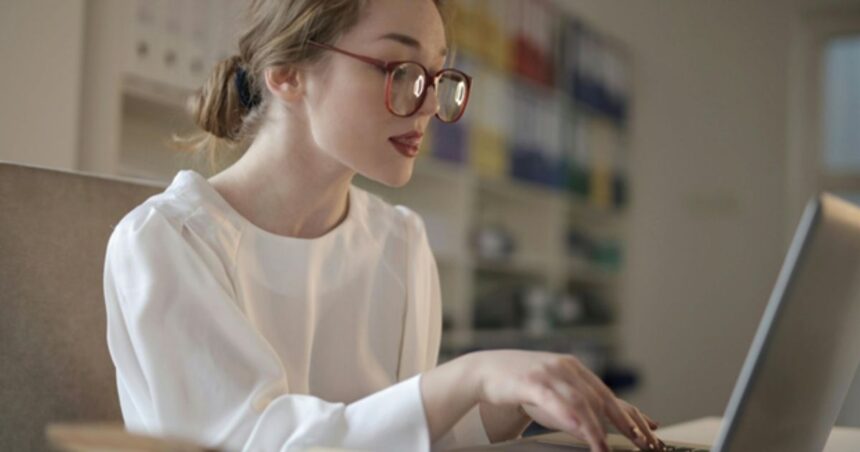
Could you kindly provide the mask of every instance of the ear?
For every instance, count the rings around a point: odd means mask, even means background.
[[[304,78],[302,72],[296,68],[292,68],[276,66],[265,69],[264,73],[266,86],[273,96],[285,102],[292,102],[299,99],[305,91]]]

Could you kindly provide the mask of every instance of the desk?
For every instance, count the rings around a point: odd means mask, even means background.
[[[52,442],[59,450],[78,451],[116,450],[160,451],[167,450],[195,452],[206,452],[202,448],[172,440],[166,440],[146,437],[125,432],[122,425],[98,424],[56,424],[49,427],[47,433]],[[664,427],[657,430],[661,439],[685,443],[712,444],[719,432],[721,421],[720,417],[708,417],[680,424]],[[835,427],[832,432],[823,452],[857,452],[860,448],[860,428]],[[312,448],[308,451],[319,452],[346,452],[346,449],[324,448]],[[529,437],[519,441],[528,441],[536,437]],[[564,444],[571,444],[565,440]]]
[[[722,419],[718,417],[709,417],[661,428],[656,431],[662,440],[672,440],[680,442],[686,442],[706,444],[713,444],[719,432]],[[860,428],[835,427],[832,431],[823,452],[857,452],[860,448]]]
[[[712,445],[719,433],[722,417],[708,417],[692,421],[661,428],[656,431],[660,439],[668,442],[692,446],[693,444]],[[531,450],[531,445],[537,443],[570,446],[571,451],[584,451],[588,449],[587,444],[567,434],[558,432],[533,436],[489,447],[462,448],[463,452],[497,450]],[[823,452],[860,452],[860,429],[837,427],[833,429]],[[630,441],[618,434],[611,434],[608,439],[611,450],[628,451],[638,450]],[[532,447],[536,450],[545,450],[539,447]]]

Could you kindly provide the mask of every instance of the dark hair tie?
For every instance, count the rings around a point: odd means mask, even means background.
[[[248,110],[252,109],[260,103],[261,99],[258,93],[252,94],[247,72],[240,66],[235,70],[235,81],[237,92],[238,92],[241,104]]]

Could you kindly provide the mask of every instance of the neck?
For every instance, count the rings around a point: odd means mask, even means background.
[[[349,206],[348,192],[354,172],[321,151],[304,133],[299,133],[305,125],[293,123],[291,128],[263,127],[250,147],[236,163],[208,180],[229,204],[249,221],[264,230],[279,235],[301,238],[315,238],[324,235],[339,225],[346,217]],[[290,124],[293,118],[283,118],[278,124]]]

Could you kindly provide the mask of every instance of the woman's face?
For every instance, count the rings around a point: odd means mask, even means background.
[[[400,117],[390,113],[385,104],[385,73],[377,67],[334,51],[328,51],[327,59],[318,74],[310,74],[307,108],[311,137],[319,149],[355,172],[389,186],[398,187],[405,185],[411,178],[415,157],[404,156],[388,138],[416,131],[424,134],[430,120],[437,111],[436,89],[428,89],[423,106],[411,117]],[[446,42],[444,26],[437,8],[432,0],[370,0],[356,25],[333,45],[347,51],[385,61],[410,60],[419,62],[433,73],[443,68],[445,62]]]

